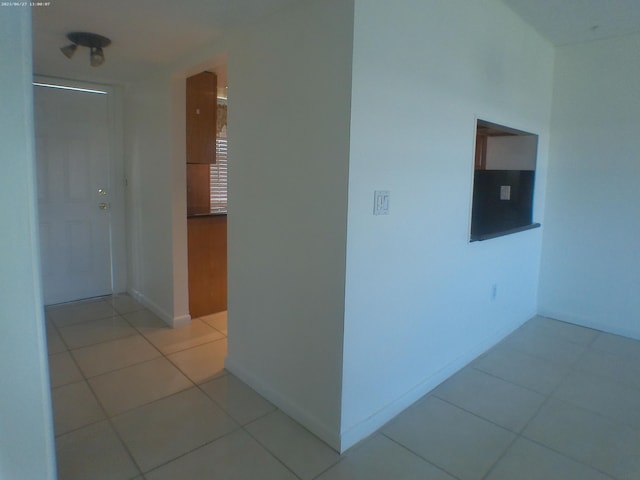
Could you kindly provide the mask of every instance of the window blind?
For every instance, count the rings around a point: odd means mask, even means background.
[[[227,140],[226,136],[220,136],[216,138],[216,164],[210,164],[210,204],[212,209],[223,207],[226,209],[227,205]]]

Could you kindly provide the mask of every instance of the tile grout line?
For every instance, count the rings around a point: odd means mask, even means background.
[[[497,379],[508,383],[515,386],[519,387],[528,391],[546,397],[548,394],[548,392],[544,392],[533,388],[529,386],[523,385],[515,382],[509,379],[503,377],[495,373],[484,370],[482,368],[471,365],[469,365],[469,368]],[[536,357],[532,357],[538,360],[540,360]]]
[[[165,354],[159,347],[155,345],[149,337],[149,333],[154,333],[156,332],[143,332],[140,327],[137,326],[127,319],[123,317],[127,323],[133,328],[141,335],[159,351],[162,355],[167,356],[183,352],[192,348],[200,346],[222,340],[226,340],[228,337],[224,333],[213,327],[203,322],[210,328],[223,336],[219,338],[212,340],[207,340],[201,343],[182,348],[175,351],[169,352]],[[163,331],[172,331],[176,329],[167,326],[169,325],[164,324],[162,328],[158,328],[158,330]],[[150,313],[155,316],[156,315],[148,310],[144,310]],[[158,320],[162,322],[161,318]],[[180,328],[185,328],[183,327],[177,327]]]
[[[60,333],[59,328],[53,321],[44,320],[52,324],[64,345],[67,347],[67,350],[59,353],[67,353],[81,376],[82,380],[65,384],[66,385],[83,382],[88,388],[102,412],[104,418],[81,426],[59,435],[55,435],[56,438],[75,432],[87,427],[106,421],[109,426],[137,470],[137,474],[134,478],[141,475],[145,478],[145,473],[142,468],[138,463],[113,422],[113,419],[118,416],[161,400],[178,394],[191,388],[197,388],[216,406],[218,404],[202,390],[197,383],[190,378],[176,365],[167,357],[169,356],[158,349],[154,344],[127,319],[121,314],[111,305],[110,305],[116,313],[116,316],[120,317],[130,326],[136,331],[136,335],[138,335],[148,343],[159,353],[160,357],[137,363],[97,375],[89,378],[80,367],[72,351],[84,347],[80,347],[73,349],[69,346]],[[187,380],[192,384],[192,386],[162,397],[111,416],[107,411],[103,403],[100,399],[93,387],[89,381],[90,378],[94,378],[130,367],[150,362],[158,358],[163,358],[184,375]],[[238,428],[231,431],[226,434],[211,440],[205,444],[195,448],[185,454],[190,453],[195,450],[215,441],[244,427],[237,422],[220,406],[219,407],[232,421],[238,425]],[[114,318],[110,316],[75,323],[70,325],[76,325],[82,323],[87,323],[105,318]],[[185,351],[203,344],[198,344],[179,351]],[[92,346],[107,342],[107,341],[89,345]],[[179,457],[170,459],[167,464]],[[216,331],[220,332],[213,327],[208,326]],[[59,388],[65,385],[61,385],[55,388]],[[224,339],[227,339],[225,334]]]
[[[430,460],[424,457],[420,454],[407,446],[396,440],[387,434],[381,431],[383,429],[379,430],[380,434],[400,447],[409,452],[416,457],[450,476],[456,480],[462,480],[461,478],[442,467],[434,463]]]
[[[556,392],[560,389],[564,382],[571,376],[577,374],[584,374],[586,373],[576,368],[580,364],[579,360],[586,354],[590,347],[586,347],[584,351],[577,360],[570,365],[566,374],[562,377],[560,381],[550,392],[547,399],[542,403],[545,405],[552,399],[572,406],[598,416],[614,424],[631,429],[640,433],[640,428],[636,428],[619,420],[615,419],[596,411],[574,403],[556,396],[555,397]],[[621,382],[618,382],[607,377],[604,377],[586,372],[587,374],[592,375],[635,390],[640,390],[629,386]],[[525,430],[533,419],[533,416],[525,426]],[[594,343],[596,338],[600,335],[597,335],[590,344]],[[535,416],[540,412],[538,411]]]
[[[566,372],[558,383],[548,394],[544,394],[499,377],[478,369],[475,370],[488,374],[513,385],[519,386],[539,395],[545,396],[544,400],[519,431],[514,431],[496,423],[493,421],[468,410],[448,400],[441,398],[432,391],[424,397],[430,396],[439,400],[491,424],[514,435],[514,437],[498,458],[493,463],[482,478],[485,479],[494,469],[512,447],[515,442],[520,438],[526,438],[522,434],[527,427],[549,401],[553,397],[553,393],[559,388],[569,375],[573,374],[578,358],[569,364]],[[408,450],[426,460],[417,453],[400,443],[396,442]],[[553,363],[546,358],[542,358],[532,355],[533,358],[541,359]],[[576,461],[566,455],[560,454],[564,457]],[[514,350],[531,355],[527,352],[523,352],[515,348]],[[593,467],[577,462],[589,468]],[[588,347],[585,346],[585,352]],[[393,439],[384,434],[388,438]],[[579,355],[582,356],[584,352]]]
[[[276,407],[276,410],[270,412],[260,417],[249,422],[241,427],[244,432],[262,448],[273,458],[280,464],[293,474],[298,480],[304,480],[290,467],[265,445],[249,431],[246,427],[254,422],[278,411],[282,411]]]
[[[433,393],[429,393],[428,395],[441,401],[470,415],[471,415],[513,435],[511,440],[501,453],[491,465],[481,479],[485,479],[493,469],[504,457],[514,444],[520,437],[520,433],[498,424],[492,420],[485,418],[474,412],[468,410],[445,399],[439,397]],[[532,417],[536,415],[539,410],[538,408]],[[448,470],[447,473],[452,474]]]
[[[103,422],[106,422],[111,430],[139,473],[135,476],[142,474],[142,470],[136,461],[131,452],[121,437],[118,431],[115,427],[102,402],[85,376],[83,372],[79,369],[80,372],[83,377],[82,382],[86,384],[88,388],[102,412],[104,418],[83,425],[59,435],[55,435],[55,442],[60,437],[73,433],[88,427],[96,425]],[[74,363],[76,359],[72,357]],[[80,383],[79,381],[74,383]]]
[[[428,395],[441,401],[451,406],[490,424],[493,426],[512,434],[519,435],[519,432],[511,429],[499,424],[492,420],[484,417],[477,413],[476,413],[456,404],[449,400],[440,397],[433,393],[429,393]],[[538,410],[533,414],[537,414]]]
[[[166,461],[154,466],[148,470],[145,471],[141,469],[142,474],[145,475],[153,472],[177,460],[195,452],[208,446],[226,437],[238,432],[242,428],[240,427],[229,432],[225,433],[198,446],[197,446],[186,452],[182,453],[175,457],[171,458]]]
[[[111,429],[114,433],[137,469],[139,474],[145,476],[142,467],[136,460],[132,452],[129,448],[116,427],[113,419],[118,416],[134,410],[151,404],[157,401],[171,396],[180,393],[185,390],[181,390],[170,395],[154,400],[124,411],[112,416],[107,411],[87,377],[86,381],[92,393],[103,410],[107,421]],[[164,357],[164,354],[161,352],[140,332],[122,315],[122,317],[129,325],[135,329],[138,335],[139,335],[148,343],[160,353],[161,357],[157,357],[143,362],[139,362],[135,364],[106,372],[101,375],[90,377],[94,378],[127,368],[146,363]],[[191,380],[187,376],[186,378],[191,382]]]
[[[121,436],[112,421],[105,407],[89,381],[89,379],[82,370],[70,349],[69,354],[75,363],[91,393],[102,411],[105,418],[101,421],[106,421],[112,431],[118,440],[120,444],[137,470],[139,475],[142,474],[142,470],[136,461],[132,453],[121,437]],[[85,426],[78,428],[85,428]],[[98,421],[93,424],[99,423]]]
[[[537,417],[542,410],[544,406],[548,403],[552,396],[552,394],[562,383],[564,379],[569,375],[571,368],[569,368],[568,371],[558,383],[545,397],[544,399],[535,411],[523,425],[519,432],[514,432],[516,436],[509,445],[490,467],[486,473],[482,478],[482,480],[486,480],[490,474],[494,471],[497,466],[504,458],[518,440],[524,438],[528,440],[528,438],[524,437],[523,433],[531,422]]]
[[[161,463],[146,471],[145,471],[140,468],[141,473],[146,479],[146,474],[154,471],[198,450],[238,431],[243,429],[243,426],[237,421],[217,402],[206,393],[201,387],[202,383],[198,384],[187,377],[190,382],[193,383],[195,388],[199,391],[216,406],[239,427],[232,430],[206,442],[180,455],[169,459],[165,462]],[[139,408],[178,394],[186,390],[182,390],[135,408]],[[152,344],[166,360],[170,361],[164,353],[163,353]],[[229,374],[226,373],[221,376],[207,381],[212,381],[225,376]],[[140,334],[150,343],[151,343],[141,332]],[[195,348],[197,345],[189,348]]]
[[[548,450],[560,456],[569,460],[574,463],[582,466],[599,473],[613,480],[621,480],[611,474],[604,471],[594,466],[589,465],[578,459],[573,457],[539,441],[530,438],[523,435],[519,438],[521,438],[538,446]]]
[[[555,387],[548,393],[545,399],[534,414],[527,421],[518,435],[518,437],[531,442],[535,444],[551,451],[569,460],[585,467],[593,470],[612,478],[612,476],[565,453],[561,452],[550,446],[542,443],[525,435],[525,432],[528,427],[538,416],[545,406],[549,404],[553,400],[567,403],[575,407],[582,408],[569,402],[559,399],[554,395],[571,375],[577,371],[575,367],[578,363],[578,361],[585,353],[589,348],[587,345],[584,352],[573,362],[568,366],[567,371],[562,377]],[[492,469],[497,465],[497,461],[492,468]],[[589,343],[593,343],[594,339]]]
[[[523,429],[523,432],[520,436],[524,439],[554,452],[559,455],[569,459],[574,462],[584,466],[590,469],[595,470],[610,477],[615,478],[612,474],[605,472],[594,466],[585,463],[581,460],[559,450],[554,447],[541,442],[541,441],[531,438],[525,435]],[[612,419],[602,414],[565,400],[553,397],[548,399],[551,400],[568,405],[573,408],[586,412],[616,426],[633,431],[638,436],[640,436],[640,432],[626,424],[612,420]],[[543,402],[547,405],[547,401]]]
[[[88,424],[60,435],[56,435],[57,438],[106,420],[135,466],[142,477],[172,462],[238,431],[243,431],[273,458],[299,479],[302,478],[265,445],[252,435],[247,427],[263,418],[280,410],[276,409],[259,416],[244,424],[235,420],[225,408],[203,390],[202,385],[211,381],[223,378],[229,374],[225,369],[222,375],[198,383],[192,379],[168,358],[169,356],[218,341],[227,340],[228,336],[214,327],[205,322],[208,326],[222,334],[223,338],[190,346],[182,350],[165,354],[149,340],[146,336],[111,305],[116,313],[120,317],[138,333],[133,335],[139,335],[159,353],[160,357],[168,361],[187,378],[192,386],[148,402],[112,416],[108,415],[104,406],[89,383],[89,379],[80,368],[73,351],[87,347],[70,348],[60,334],[59,329],[65,327],[59,327],[52,321],[46,320],[54,329],[67,349],[63,352],[68,354],[97,402],[105,418]],[[144,472],[135,459],[117,430],[113,421],[116,417],[181,393],[194,387],[202,393],[215,405],[239,426],[235,429],[190,450]],[[601,332],[590,340],[588,345],[573,344],[585,347],[575,360],[568,362],[565,373],[561,375],[561,379],[547,394],[516,383],[475,367],[470,368],[542,396],[544,399],[518,432],[509,429],[434,394],[429,392],[422,398],[426,398],[430,396],[478,418],[514,435],[514,437],[501,454],[491,465],[482,478],[486,480],[510,451],[518,440],[522,439],[539,446],[575,463],[602,474],[608,478],[615,479],[613,475],[602,471],[568,455],[524,435],[525,431],[551,401],[562,402],[604,419],[610,422],[634,431],[638,430],[620,421],[614,420],[603,414],[562,399],[555,396],[569,378],[571,376],[582,371],[577,369],[582,358],[590,351],[598,351],[591,347],[603,332]],[[377,433],[440,471],[445,472],[454,478],[458,478],[406,446],[382,432],[382,427],[362,441],[366,442]],[[345,454],[339,455],[337,459],[313,478],[317,479],[349,456],[349,449]],[[146,363],[158,359],[156,358],[140,362],[91,377],[94,378],[127,368]],[[514,350],[537,359],[553,363],[543,356],[534,355],[514,347]],[[58,388],[78,382],[71,382],[57,387]],[[84,322],[79,322],[70,325],[92,322],[92,320]],[[90,346],[101,344],[107,342],[99,342]],[[94,320],[99,320],[111,317],[104,317]]]
[[[113,429],[131,457],[133,459],[141,474],[146,478],[146,474],[158,469],[178,459],[196,451],[244,428],[241,424],[234,419],[222,406],[207,394],[199,385],[207,382],[198,383],[194,381],[183,371],[168,358],[169,355],[189,350],[214,341],[226,340],[226,335],[221,339],[214,340],[210,342],[205,342],[201,344],[193,345],[182,350],[165,354],[154,344],[135,326],[128,319],[124,318],[127,323],[148,343],[167,361],[184,375],[193,386],[151,401],[120,413],[111,417],[107,417]],[[120,415],[131,412],[137,409],[145,407],[154,403],[179,394],[192,388],[197,388],[212,404],[216,406],[238,426],[232,430],[195,447],[192,449],[155,466],[150,469],[145,471],[135,460],[118,431],[112,423],[112,419]],[[218,378],[228,375],[226,372],[225,374],[206,381],[212,381]],[[140,362],[133,365],[138,365],[147,362]],[[122,369],[112,370],[117,371]],[[219,331],[213,327],[214,330]],[[146,310],[137,310],[142,311]]]
[[[493,463],[491,464],[486,473],[482,476],[481,480],[487,479],[488,477],[499,463],[502,461],[513,446],[521,437],[518,433],[517,433],[509,444]]]

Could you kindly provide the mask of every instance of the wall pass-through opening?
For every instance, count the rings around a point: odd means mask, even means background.
[[[474,178],[470,241],[480,241],[541,226],[532,222],[538,135],[477,119],[476,130],[476,143],[474,161]]]

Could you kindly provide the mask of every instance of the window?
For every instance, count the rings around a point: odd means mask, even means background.
[[[218,97],[217,112],[216,153],[216,163],[210,165],[209,178],[210,176],[210,207],[212,212],[217,211],[227,211],[227,186],[228,182],[227,153],[227,108],[226,99]]]
[[[222,209],[226,210],[227,204],[227,140],[226,135],[224,137],[220,136],[216,139],[216,164],[210,164],[210,205],[212,210]]]
[[[536,164],[538,135],[495,124],[477,119],[473,196],[470,241],[480,241],[541,226],[532,222],[534,185]]]

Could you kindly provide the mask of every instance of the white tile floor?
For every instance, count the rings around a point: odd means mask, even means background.
[[[640,342],[539,317],[533,320],[430,393],[380,430],[344,454],[338,454],[222,368],[226,350],[226,314],[216,314],[193,321],[190,326],[172,330],[128,296],[116,296],[46,309],[59,479],[199,480],[206,478],[246,480],[374,480],[378,479],[463,480],[583,480],[640,478]]]

